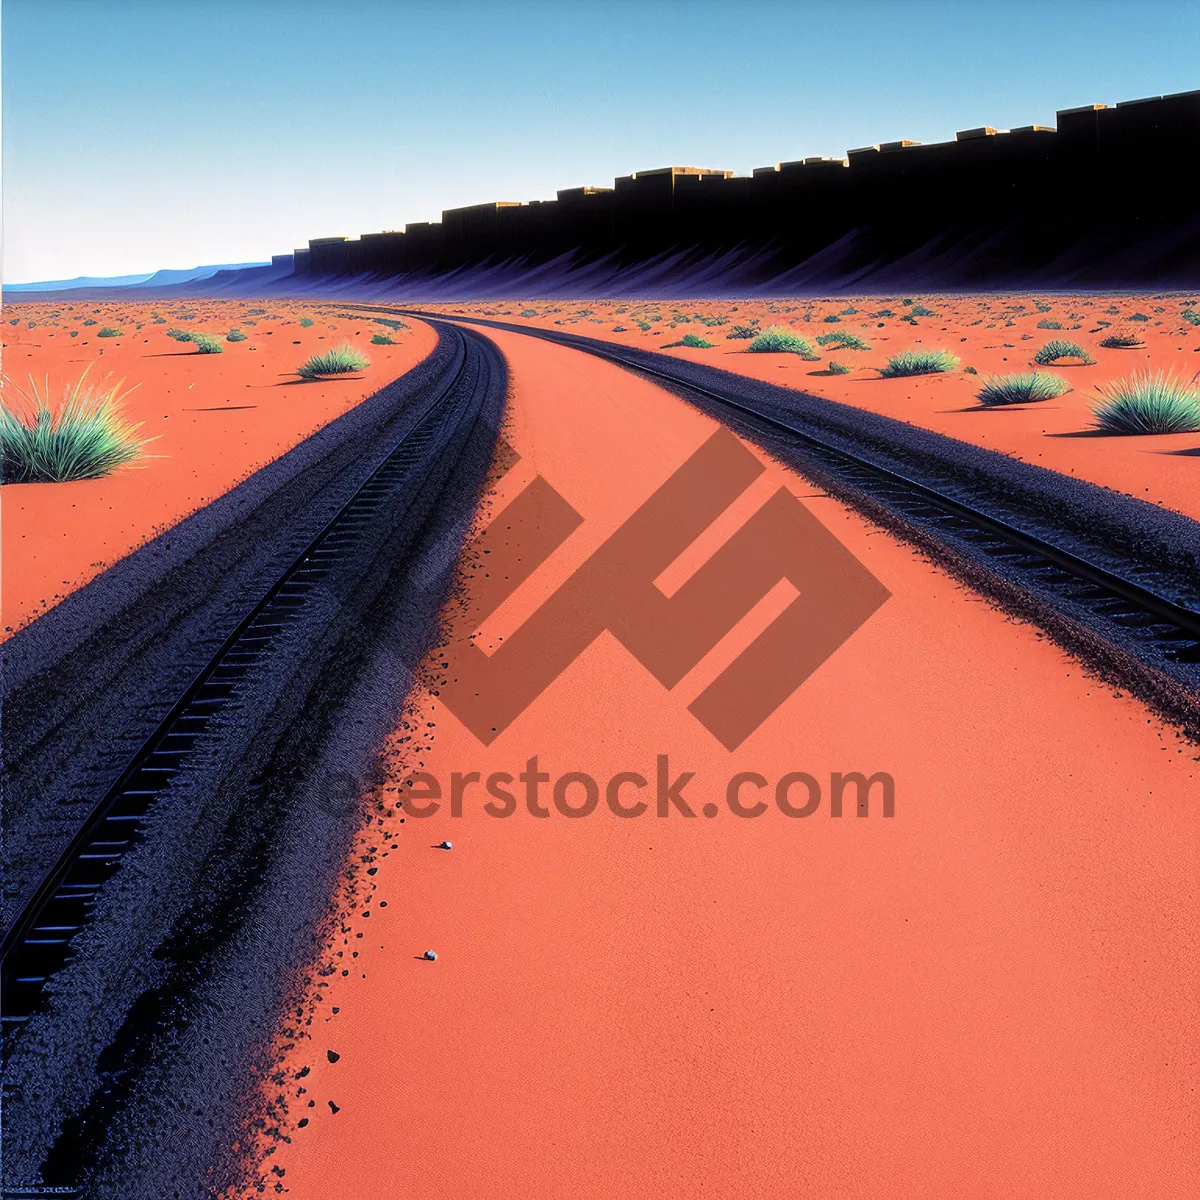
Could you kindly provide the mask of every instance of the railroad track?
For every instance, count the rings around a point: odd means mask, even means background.
[[[296,655],[297,629],[306,622],[304,638],[321,639],[327,615],[339,597],[353,592],[365,570],[396,573],[431,520],[467,446],[478,447],[488,435],[493,440],[503,396],[503,364],[493,347],[477,334],[442,325],[438,333],[456,342],[456,356],[436,392],[365,480],[316,535],[295,554],[231,632],[209,641],[207,658],[191,665],[191,678],[149,736],[143,740],[4,934],[2,971],[5,1060],[22,1041],[22,1030],[48,1003],[48,983],[74,960],[78,935],[91,922],[100,891],[120,870],[122,861],[145,836],[153,809],[202,757],[221,756],[222,731],[255,696],[262,678]],[[130,1049],[142,1031],[125,1023],[119,1070],[100,1068],[100,1085],[73,1131],[87,1134],[84,1150],[58,1142],[42,1170],[44,1179],[19,1188],[7,1177],[3,1196],[72,1195],[88,1170],[75,1166],[77,1149],[93,1168],[101,1152],[105,1127],[115,1112],[116,1083],[135,1055]],[[6,1100],[11,1115],[22,1094],[6,1081]],[[372,583],[370,594],[387,602],[387,588]]]
[[[904,528],[951,550],[956,558],[985,566],[1002,584],[1003,599],[1011,600],[1018,590],[1037,600],[1034,607],[1019,606],[1082,656],[1131,689],[1196,738],[1200,729],[1200,572],[1164,560],[1164,555],[1130,553],[1126,547],[1115,550],[1100,535],[1089,548],[1084,534],[1060,535],[1044,512],[1003,497],[1004,481],[981,499],[978,479],[963,485],[961,468],[943,471],[935,461],[938,449],[952,443],[958,453],[975,458],[969,469],[983,475],[1002,456],[925,432],[924,445],[931,448],[927,461],[912,453],[906,470],[884,444],[889,435],[901,440],[912,437],[913,427],[806,395],[804,411],[788,414],[789,399],[804,395],[700,365],[578,336],[483,319],[455,317],[451,319],[536,337],[589,353],[668,387],[772,452],[781,453],[812,479],[852,502],[868,500],[871,514],[897,518]],[[1166,519],[1161,510],[1079,481],[1062,479],[1077,494],[1095,493],[1108,536],[1128,513],[1128,542],[1152,540],[1138,526],[1139,518],[1151,525]],[[1003,468],[1021,471],[1030,488],[1059,486],[1060,479],[1046,470],[1009,460]],[[1172,514],[1176,529],[1192,534],[1200,548],[1200,525]],[[869,435],[854,438],[854,421],[870,422]],[[822,427],[824,410],[838,413],[839,424]],[[411,309],[388,310],[428,320],[434,315]]]

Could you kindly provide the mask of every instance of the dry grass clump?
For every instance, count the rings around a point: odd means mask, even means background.
[[[1152,371],[1148,369],[1099,388],[1100,403],[1092,409],[1097,429],[1114,434],[1164,434],[1200,432],[1200,388],[1195,375],[1190,381],[1176,375],[1174,371]]]
[[[819,357],[805,339],[795,334],[785,326],[774,325],[767,328],[757,335],[747,348],[748,352],[757,353],[793,353],[808,361],[816,361]]]
[[[960,359],[946,350],[935,349],[933,350],[912,350],[903,352],[889,358],[887,366],[880,372],[883,378],[904,377],[951,372],[958,368]]]
[[[64,482],[102,477],[139,457],[148,440],[135,436],[141,425],[127,422],[120,411],[129,392],[120,392],[121,383],[88,385],[86,369],[77,382],[65,388],[62,403],[55,409],[50,406],[48,378],[40,389],[31,375],[28,391],[8,382],[0,409],[0,483]],[[14,407],[7,398],[14,393],[19,401]]]
[[[1070,385],[1061,377],[1048,373],[1029,372],[986,377],[977,396],[981,404],[988,407],[1044,401],[1061,395],[1070,390]]]
[[[370,360],[348,343],[344,343],[324,353],[311,356],[297,371],[302,379],[313,380],[325,377],[360,372],[370,365]]]

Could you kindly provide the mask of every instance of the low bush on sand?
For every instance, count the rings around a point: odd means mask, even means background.
[[[727,340],[749,340],[758,336],[762,331],[757,327],[753,325],[734,325],[726,335]]]
[[[120,393],[120,384],[88,385],[86,369],[78,381],[65,389],[63,401],[55,410],[50,407],[48,379],[41,389],[31,377],[28,391],[9,383],[6,392],[19,398],[15,406],[6,399],[0,407],[0,480],[5,483],[62,482],[102,477],[139,457],[148,440],[136,437],[139,425],[126,422],[120,410],[128,392]]]
[[[930,309],[925,306],[920,304],[915,304],[911,309],[911,315],[915,317],[931,317],[936,315],[935,311]]]
[[[837,331],[816,337],[818,346],[826,346],[830,345],[840,348],[864,351],[870,349],[870,344],[854,334],[846,331]]]
[[[196,347],[199,354],[223,354],[223,346],[219,340],[207,334],[201,333],[191,335],[191,340]]]
[[[313,355],[297,370],[302,379],[313,380],[324,377],[355,373],[363,370],[370,365],[370,360],[347,342],[322,354]]]
[[[520,316],[526,319],[535,318],[537,315],[536,310],[529,309],[521,311]]]
[[[226,337],[227,342],[235,343],[246,340],[247,335],[239,329],[234,328],[230,330]]]
[[[1181,316],[1187,322],[1195,326],[1200,326],[1200,314],[1191,308],[1187,308],[1182,311]]]
[[[107,338],[118,337],[123,335],[123,331],[112,327],[104,327],[97,331],[96,337]]]
[[[312,327],[314,323],[312,319],[308,317],[301,317],[298,324],[303,328],[308,328]]]
[[[184,343],[192,341],[193,334],[185,330],[177,328],[172,328],[167,331],[167,336],[177,341]]]
[[[1068,382],[1058,376],[1049,373],[1030,372],[985,377],[977,397],[982,404],[987,407],[1044,401],[1061,395],[1070,390]]]
[[[840,322],[840,316],[836,314],[829,314],[823,318],[823,322],[828,323],[836,323]]]
[[[1147,370],[1099,388],[1100,403],[1092,409],[1097,429],[1114,434],[1163,434],[1200,432],[1200,388],[1195,377],[1189,381],[1175,374],[1174,370],[1154,372]]]
[[[1056,339],[1047,343],[1034,354],[1033,361],[1039,365],[1048,365],[1068,359],[1076,360],[1083,365],[1091,365],[1095,361],[1083,347],[1072,341],[1061,339]]]
[[[377,333],[371,338],[372,344],[379,345],[394,345],[396,344],[392,338],[386,334]]]
[[[958,357],[945,350],[912,350],[890,357],[887,366],[880,372],[883,378],[903,377],[950,372],[957,368],[960,361]]]
[[[804,339],[783,326],[774,325],[767,328],[757,335],[747,348],[748,352],[757,353],[793,353],[808,361],[816,361],[819,357]]]
[[[1044,330],[1061,330],[1062,326],[1060,322],[1047,319],[1043,319],[1038,322],[1036,328]]]
[[[713,348],[714,344],[702,337],[691,333],[685,334],[682,339],[675,342],[664,344],[663,348],[681,347],[700,348]]]
[[[1117,331],[1105,338],[1099,343],[1101,347],[1109,349],[1127,349],[1139,347],[1143,344],[1142,340],[1134,333],[1126,331]]]
[[[848,365],[840,363],[835,360],[830,360],[827,365],[827,373],[831,375],[842,375],[850,373],[851,369]]]

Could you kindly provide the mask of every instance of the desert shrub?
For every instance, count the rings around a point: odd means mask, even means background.
[[[638,324],[639,329],[643,332],[647,332],[651,329],[651,325],[644,321],[639,321]]]
[[[1131,332],[1122,332],[1118,331],[1106,337],[1099,343],[1101,347],[1109,349],[1124,349],[1133,348],[1143,345],[1141,339]]]
[[[521,311],[520,316],[523,318],[533,318],[537,316],[536,310],[531,309]]]
[[[97,331],[96,336],[102,338],[109,338],[123,336],[123,331],[115,328],[106,326]]]
[[[681,340],[671,343],[664,344],[663,348],[679,347],[680,346],[694,348],[713,348],[714,344],[702,337],[694,334],[689,333],[684,335]]]
[[[785,327],[775,325],[767,328],[757,335],[747,348],[748,352],[759,353],[794,353],[809,361],[816,361],[819,357],[805,340]]]
[[[193,334],[187,331],[177,328],[172,328],[167,331],[167,336],[179,342],[187,343],[193,340]]]
[[[314,323],[312,319],[308,317],[301,317],[298,324],[303,328],[308,328],[312,327]]]
[[[1061,330],[1062,326],[1060,322],[1046,319],[1038,321],[1036,328],[1046,330]]]
[[[298,374],[305,379],[312,380],[327,376],[355,373],[364,369],[370,365],[370,361],[359,351],[348,343],[331,349],[322,354],[312,355],[298,370]]]
[[[1184,320],[1193,325],[1200,325],[1200,315],[1190,308],[1186,308],[1181,312],[1181,316]]]
[[[394,331],[406,330],[409,327],[402,322],[403,321],[381,318],[377,318],[376,323]]]
[[[928,308],[920,304],[915,304],[911,310],[911,316],[916,317],[931,317],[936,315],[935,311]]]
[[[87,327],[96,325],[98,322],[90,318],[84,319],[83,325]],[[12,322],[15,324],[18,322]]]
[[[854,315],[859,311],[851,305],[846,308],[847,309],[841,310],[841,315]]]
[[[377,345],[395,345],[394,340],[388,334],[375,333],[371,340],[372,344]]]
[[[847,331],[836,331],[824,335],[818,336],[816,340],[819,346],[833,345],[840,348],[863,351],[870,349],[870,344],[854,334]]]
[[[267,309],[255,308],[253,309],[246,310],[245,316],[263,316],[267,315]],[[185,319],[186,316],[194,316],[194,313],[190,314],[179,313],[178,315],[181,319]]]
[[[239,329],[235,328],[230,330],[226,337],[227,342],[235,343],[246,340],[247,335]]]
[[[982,404],[989,407],[1043,401],[1062,395],[1069,390],[1069,384],[1062,378],[1049,373],[1028,372],[1004,375],[996,375],[985,377],[977,397]]]
[[[1091,365],[1095,361],[1085,349],[1077,343],[1063,339],[1056,339],[1047,343],[1034,354],[1033,361],[1039,365],[1050,365],[1064,359],[1074,359],[1083,365]]]
[[[613,327],[612,332],[627,332],[626,327],[621,325],[617,325]]]
[[[835,360],[830,360],[827,366],[827,373],[831,375],[842,375],[850,373],[851,369],[848,365],[840,363]]]
[[[1174,370],[1153,372],[1147,370],[1099,388],[1100,403],[1093,408],[1096,427],[1107,432],[1117,434],[1159,434],[1200,432],[1200,390],[1194,377],[1190,382],[1176,375]]]
[[[762,330],[753,325],[734,325],[730,331],[726,334],[727,339],[732,340],[748,340],[757,337]]]
[[[887,378],[902,377],[949,372],[956,369],[960,361],[958,357],[945,350],[909,350],[889,358],[887,366],[881,372],[882,377]]]
[[[191,340],[196,346],[198,354],[223,354],[223,347],[220,341],[210,335],[202,333],[196,333],[191,336]]]
[[[1035,302],[1035,310],[1039,312],[1049,312],[1051,309],[1051,305],[1041,302]]]
[[[65,389],[63,403],[55,410],[50,407],[48,380],[41,391],[31,376],[28,392],[10,383],[6,391],[19,397],[19,405],[0,404],[0,479],[5,483],[42,482],[63,482],[100,477],[137,458],[147,441],[136,436],[139,425],[125,422],[120,409],[128,392],[120,393],[120,384],[87,385],[85,371],[78,381]]]
[[[836,323],[840,322],[840,316],[836,314],[829,314],[822,319],[826,323]]]
[[[74,338],[78,336],[78,331],[73,329],[70,333],[70,337]]]
[[[894,310],[884,308],[870,315],[875,319],[886,318],[891,318],[895,316]]]
[[[1141,322],[1149,322],[1149,316],[1140,312],[1138,312],[1133,314],[1128,318],[1130,321]]]

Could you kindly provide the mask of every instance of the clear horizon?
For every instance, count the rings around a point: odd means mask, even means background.
[[[442,209],[494,200],[547,199],[562,187],[610,184],[615,176],[672,163],[719,167],[747,175],[756,166],[888,140],[944,141],[964,127],[1054,124],[1056,110],[1189,90],[1200,85],[1200,4],[1175,0],[996,0],[814,3],[580,3],[567,8],[546,3],[413,5],[382,0],[181,0],[168,6],[146,0],[6,0],[3,11],[5,282],[18,283],[138,274],[217,263],[260,261],[321,236],[368,232],[440,217]]]

